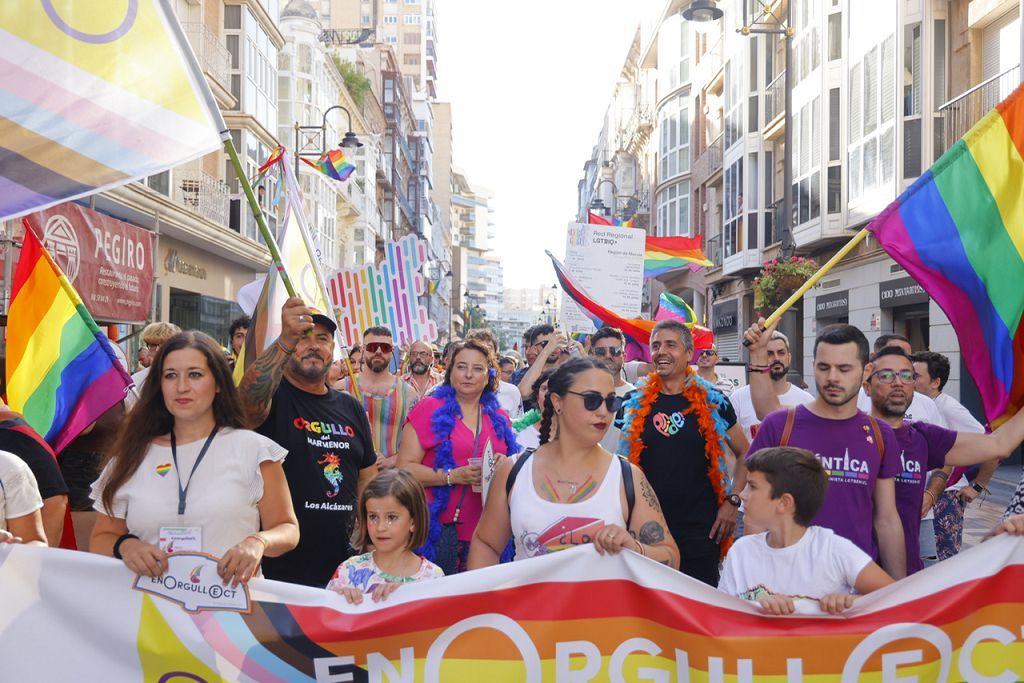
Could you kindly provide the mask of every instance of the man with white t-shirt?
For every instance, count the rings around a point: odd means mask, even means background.
[[[928,395],[915,391],[905,414],[904,419],[912,421],[925,422],[941,426],[948,427],[933,400]],[[878,353],[882,348],[891,347],[901,348],[909,356],[913,354],[908,338],[899,334],[892,333],[880,335],[873,344],[873,353]],[[870,413],[872,409],[872,402],[870,397],[862,387],[858,399],[858,409],[866,413]]]
[[[617,327],[603,326],[591,337],[590,354],[594,360],[607,367],[613,377],[615,395],[623,397],[635,390],[635,386],[622,378],[622,369],[624,361],[625,336]],[[602,447],[612,453],[617,452],[622,431],[614,425],[609,427],[607,432],[601,443]]]
[[[805,404],[815,400],[812,395],[789,382],[787,378],[791,362],[789,339],[782,332],[774,331],[767,347],[768,364],[764,366],[749,366],[749,372],[769,374],[774,389],[782,408],[787,408]],[[738,420],[748,438],[752,439],[757,427],[764,415],[758,415],[751,399],[750,386],[746,385],[734,391],[730,399],[736,411]]]
[[[9,451],[0,451],[0,543],[30,543],[38,545],[46,545],[46,537],[43,528],[41,511],[43,502],[32,472],[24,461]]]
[[[952,483],[939,495],[933,507],[936,556],[939,561],[952,557],[960,551],[962,541],[963,521],[966,506],[984,492],[999,464],[998,459],[982,464],[972,484],[964,475]],[[964,406],[943,391],[950,374],[950,360],[944,355],[933,352],[923,352],[913,356],[913,366],[917,374],[916,391],[932,398],[948,428],[962,432],[984,433],[985,429]]]

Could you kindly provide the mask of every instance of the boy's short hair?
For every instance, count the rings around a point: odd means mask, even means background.
[[[788,492],[793,498],[795,503],[794,521],[801,526],[809,527],[822,506],[828,484],[828,477],[818,459],[808,450],[790,447],[772,447],[762,449],[751,455],[746,461],[747,472],[761,472],[771,486],[771,498],[776,499]]]

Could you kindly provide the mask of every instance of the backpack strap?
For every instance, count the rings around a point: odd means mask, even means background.
[[[520,454],[509,473],[505,486],[507,498],[510,498],[511,491],[513,487],[518,474],[525,464],[526,462],[536,449],[532,448],[528,448]]]
[[[881,431],[877,420],[874,416],[868,415],[868,419],[869,419],[880,458],[880,462],[884,461],[885,453],[885,447]]]
[[[622,478],[627,504],[626,530],[629,530],[633,510],[635,502],[635,493],[633,476],[631,464],[627,459],[620,456],[616,456],[619,462],[621,468]]]
[[[791,406],[787,411],[787,414],[783,432],[780,439],[779,446],[783,447],[788,446],[793,429],[795,420],[796,408]]]

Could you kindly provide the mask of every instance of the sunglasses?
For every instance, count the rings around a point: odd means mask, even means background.
[[[699,357],[704,358],[702,357],[707,357],[716,356],[718,353],[714,350],[706,349],[708,350],[703,350],[699,353]]]
[[[594,355],[601,357],[608,356],[615,357],[619,357],[623,355],[623,349],[620,347],[601,347],[593,349]]]
[[[568,391],[567,393],[576,395],[582,397],[584,408],[589,411],[594,411],[598,410],[602,403],[606,406],[609,412],[616,413],[620,408],[623,402],[623,398],[614,394],[604,396],[595,391],[582,392]]]
[[[876,377],[881,384],[893,384],[898,377],[902,384],[909,384],[914,383],[918,376],[914,371],[908,369],[897,371],[889,369],[882,369],[872,373],[871,377]]]
[[[373,342],[371,343],[367,343],[364,348],[368,353],[375,354],[375,353],[390,354],[393,350],[393,345],[388,343],[380,342]]]

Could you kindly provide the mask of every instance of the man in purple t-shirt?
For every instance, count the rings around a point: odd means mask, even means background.
[[[899,447],[899,469],[896,479],[896,503],[904,529],[908,575],[923,569],[919,545],[920,521],[945,487],[945,477],[933,475],[931,483],[925,478],[928,472],[948,465],[967,466],[1007,456],[1024,437],[1024,411],[1019,412],[994,432],[988,435],[953,431],[929,423],[903,420],[913,396],[917,376],[911,359],[902,348],[885,346],[872,359],[864,388],[872,400],[872,414],[894,428]]]
[[[835,325],[825,328],[817,338],[814,347],[814,365],[817,396],[812,402],[794,409],[790,425],[790,410],[779,411],[778,398],[771,383],[766,348],[775,326],[762,331],[763,320],[746,331],[745,338],[749,341],[751,398],[759,415],[777,410],[766,416],[750,448],[750,454],[762,448],[783,445],[806,448],[817,456],[830,478],[824,503],[814,521],[815,525],[825,527],[850,540],[879,562],[890,576],[899,580],[906,574],[905,540],[896,505],[894,479],[899,467],[898,448],[893,430],[886,423],[871,418],[857,409],[857,398],[866,375],[869,349],[867,339],[859,329],[848,325]]]

